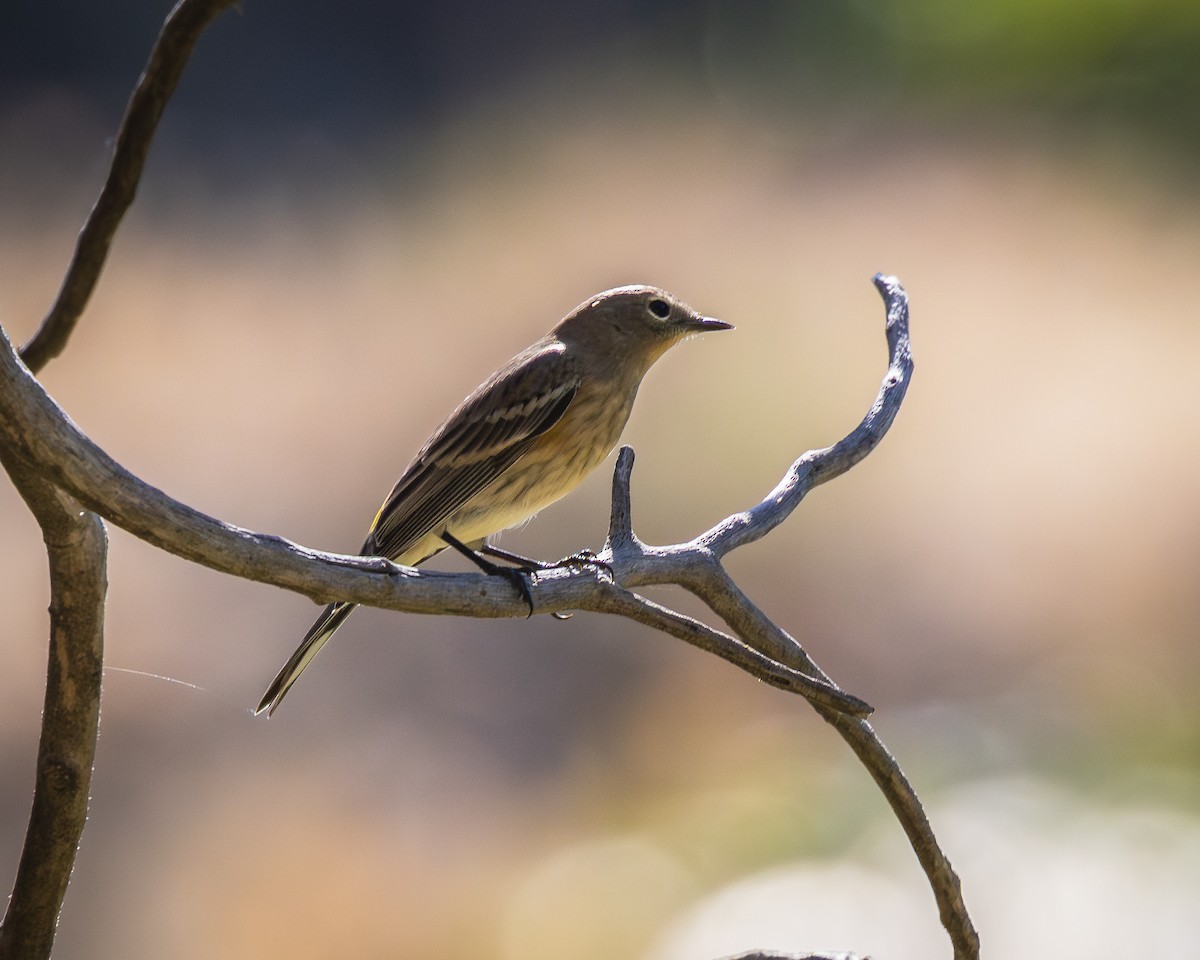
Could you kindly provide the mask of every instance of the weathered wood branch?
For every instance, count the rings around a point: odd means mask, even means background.
[[[42,478],[35,470],[15,459],[9,449],[0,446],[0,460],[41,526],[49,560],[51,601],[47,682],[36,768],[33,803],[13,889],[0,930],[0,960],[45,960],[50,954],[59,914],[85,823],[98,728],[101,684],[104,610],[107,581],[107,539],[102,522]]]
[[[853,747],[887,796],[928,874],[959,958],[977,956],[976,940],[953,871],[937,846],[913,789],[869,725],[859,719],[871,711],[865,703],[836,687],[795,640],[763,614],[725,572],[720,559],[735,548],[755,542],[784,520],[812,487],[844,472],[873,450],[899,410],[912,369],[905,294],[894,278],[875,277],[887,307],[889,366],[876,401],[860,425],[838,444],[800,457],[765,499],[686,543],[657,548],[641,543],[631,531],[628,488],[633,454],[626,448],[617,462],[609,540],[598,558],[604,566],[570,565],[538,574],[531,590],[536,613],[577,610],[614,613],[649,625],[719,655],[767,683],[805,696]],[[342,599],[390,609],[481,617],[521,616],[527,610],[505,578],[419,571],[382,560],[321,553],[273,536],[256,533],[221,522],[175,500],[126,471],[73,425],[9,349],[0,349],[0,437],[80,503],[156,546],[223,572],[284,587],[322,601]],[[632,593],[640,585],[676,583],[700,597],[738,634],[737,638]]]

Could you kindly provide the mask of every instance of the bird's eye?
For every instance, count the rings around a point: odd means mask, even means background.
[[[652,315],[661,320],[666,320],[670,313],[670,305],[664,300],[660,298],[653,298],[647,304],[647,308]]]

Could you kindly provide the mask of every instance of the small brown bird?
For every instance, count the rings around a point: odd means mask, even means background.
[[[489,573],[497,569],[473,551],[487,548],[487,537],[519,524],[575,488],[613,449],[628,419],[640,382],[652,364],[670,347],[695,333],[732,328],[730,324],[701,315],[663,289],[641,285],[616,288],[589,298],[561,320],[552,331],[513,358],[471,393],[434,433],[400,477],[372,523],[360,553],[415,567],[449,545],[466,552]],[[310,661],[356,606],[350,602],[334,602],[326,608],[267,690],[255,713],[273,712]]]

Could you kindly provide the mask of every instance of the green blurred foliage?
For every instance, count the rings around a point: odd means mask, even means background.
[[[1194,108],[1200,97],[1200,5],[1184,0],[971,0],[774,0],[762,3],[721,2],[712,6],[708,50],[724,74],[754,85],[758,94],[779,105],[827,110],[867,98],[892,108],[900,103],[911,112],[986,118],[998,109],[1082,125],[1121,125],[1129,136],[1151,137],[1172,148],[1195,151],[1200,144],[1200,121]]]

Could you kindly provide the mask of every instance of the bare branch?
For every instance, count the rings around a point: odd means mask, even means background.
[[[794,463],[774,490],[755,507],[722,521],[695,540],[721,557],[732,550],[760,539],[788,517],[810,489],[841,475],[870,453],[890,427],[902,403],[913,369],[908,323],[908,297],[896,278],[877,274],[872,280],[885,300],[887,311],[887,338],[890,360],[889,367],[875,402],[859,426],[838,443],[825,449],[807,452]]]
[[[58,918],[85,823],[99,718],[106,577],[107,538],[102,523],[15,458],[9,448],[0,447],[0,459],[41,525],[49,557],[51,600],[47,683],[31,813],[13,890],[0,931],[0,960],[41,960],[50,956]]]
[[[144,71],[130,99],[115,142],[110,168],[101,192],[78,237],[74,254],[56,300],[35,334],[21,352],[22,361],[35,373],[63,350],[96,285],[120,222],[133,202],[150,147],[160,117],[177,84],[197,40],[212,20],[236,0],[181,0],[167,18]]]

